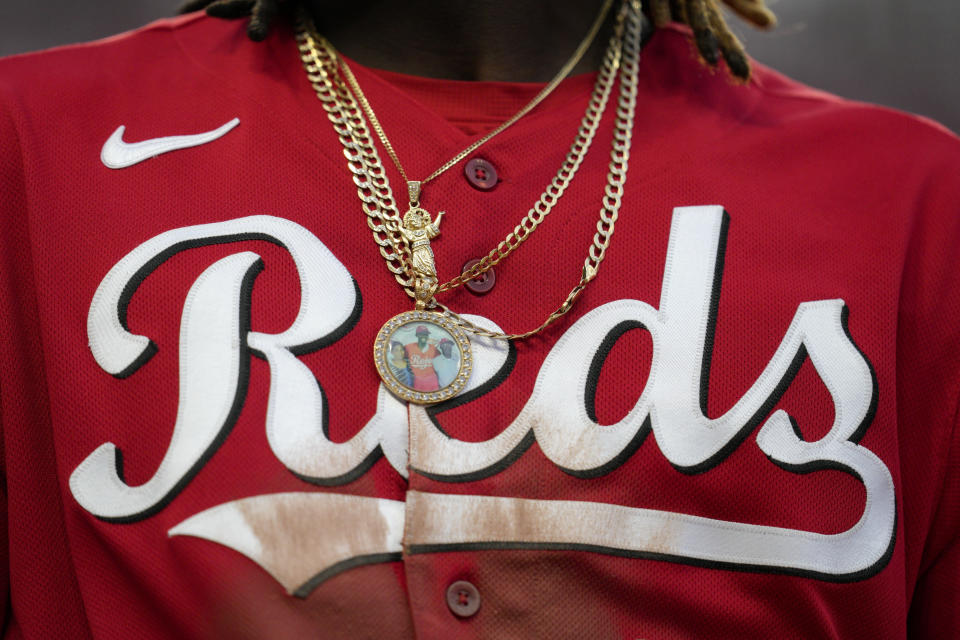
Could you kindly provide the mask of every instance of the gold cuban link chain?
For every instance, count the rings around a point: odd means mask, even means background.
[[[369,227],[388,268],[402,287],[413,297],[414,280],[408,254],[397,249],[405,246],[400,232],[401,220],[382,164],[366,128],[366,124],[352,96],[341,82],[336,82],[336,60],[327,48],[318,48],[310,31],[303,22],[302,15],[296,38],[308,77],[340,140]]]
[[[565,191],[590,147],[608,100],[615,74],[620,70],[620,90],[607,178],[596,232],[583,265],[580,279],[563,302],[539,327],[523,333],[510,334],[487,331],[466,320],[435,299],[430,301],[463,328],[477,335],[498,339],[524,339],[539,333],[567,313],[588,283],[594,278],[613,234],[621,203],[628,165],[637,93],[637,82],[642,24],[639,1],[627,0],[618,17],[616,30],[611,40],[579,130],[560,170],[522,221],[475,266],[438,287],[438,291],[445,291],[470,281],[507,257],[539,226]],[[301,17],[297,39],[308,77],[339,137],[370,228],[388,268],[410,297],[415,297],[409,254],[399,232],[401,221],[382,163],[369,135],[363,112],[338,73],[339,58],[331,45],[314,31],[308,20]]]
[[[409,253],[405,242],[400,239],[401,218],[388,183],[383,178],[382,166],[368,133],[366,122],[357,112],[358,101],[404,179],[406,175],[391,145],[349,67],[325,38],[316,34],[308,15],[302,11],[299,17],[298,40],[302,58],[312,85],[334,125],[342,143],[374,236],[388,267],[395,275],[410,296],[414,297],[414,279],[409,270]],[[568,177],[562,185],[554,185],[562,190],[573,176],[596,131],[597,117],[605,108],[613,75],[619,63],[622,13],[618,18],[618,30],[608,48],[603,69],[602,85],[598,83],[590,102],[593,112],[592,122],[583,124],[570,156],[561,174]],[[519,112],[486,136],[457,155],[420,184],[438,175],[523,116],[552,91],[577,63],[594,38],[609,9],[608,1],[575,53],[550,84]],[[438,290],[448,290],[475,278],[508,255],[518,243],[515,238],[522,227],[518,226],[494,251],[497,255],[494,262],[482,262],[469,271],[469,277],[461,275],[441,285]],[[548,206],[539,205],[527,215],[532,219],[521,224],[528,229],[535,228],[552,207],[552,201]],[[352,95],[345,87],[337,72],[339,66],[355,91]],[[373,198],[379,198],[380,208],[373,207]],[[541,199],[550,198],[547,192]]]

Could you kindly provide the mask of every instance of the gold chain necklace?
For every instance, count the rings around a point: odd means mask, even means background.
[[[339,55],[330,42],[320,37],[322,45],[329,50],[336,61],[355,98],[408,188],[409,208],[402,218],[401,235],[412,255],[412,265],[415,276],[415,291],[416,309],[421,310],[430,306],[438,286],[435,263],[430,241],[440,233],[440,224],[445,211],[440,211],[434,220],[426,210],[418,205],[423,186],[457,164],[482,145],[518,121],[548,97],[576,66],[595,39],[611,8],[613,0],[605,0],[588,32],[568,60],[542,90],[515,114],[490,132],[458,153],[423,180],[410,180],[405,171],[394,148],[380,122],[346,61]]]
[[[484,136],[457,154],[421,181],[411,181],[404,170],[397,154],[349,66],[343,58],[336,54],[337,60],[350,87],[364,111],[367,118],[404,181],[409,187],[411,202],[417,201],[423,185],[437,177],[458,163],[482,145],[515,123],[531,111],[550,95],[554,90],[570,73],[593,43],[611,8],[613,0],[605,0],[589,31],[568,60],[542,90],[514,115]]]
[[[434,403],[450,398],[464,387],[473,365],[466,331],[493,339],[522,339],[540,332],[565,314],[596,273],[611,239],[620,206],[627,171],[637,92],[636,86],[642,22],[638,0],[625,1],[578,133],[560,170],[524,219],[477,265],[438,287],[429,240],[440,231],[427,213],[415,205],[420,192],[408,183],[411,207],[401,221],[385,172],[367,128],[363,113],[372,114],[372,109],[356,105],[363,93],[353,78],[355,97],[338,73],[353,77],[329,43],[315,33],[308,19],[302,14],[297,37],[306,72],[341,141],[368,223],[388,269],[417,303],[416,310],[397,315],[385,324],[375,340],[374,353],[377,369],[388,388],[399,397],[417,403]],[[539,327],[518,335],[487,331],[466,320],[435,300],[432,293],[450,289],[473,279],[508,256],[538,227],[568,186],[588,151],[607,103],[618,68],[620,72],[620,90],[608,174],[596,231],[578,282],[561,305]],[[536,106],[529,106],[440,168],[429,180],[443,172]],[[380,141],[392,152],[384,134]],[[425,310],[439,306],[443,312]]]

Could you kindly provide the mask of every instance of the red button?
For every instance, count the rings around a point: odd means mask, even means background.
[[[446,598],[448,606],[453,613],[459,617],[469,617],[474,615],[478,610],[480,606],[480,595],[476,587],[468,581],[457,581],[450,585],[446,593]]]
[[[481,158],[473,158],[465,164],[464,170],[467,178],[471,185],[479,190],[486,191],[493,189],[496,185],[498,181],[497,172],[493,165],[489,162]]]
[[[496,276],[493,267],[491,267],[477,277],[465,283],[466,288],[472,293],[479,295],[483,295],[487,293],[494,287],[496,280]],[[463,265],[462,273],[467,271],[480,262],[480,259],[472,259]]]

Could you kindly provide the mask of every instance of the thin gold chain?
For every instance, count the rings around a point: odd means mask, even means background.
[[[605,0],[590,29],[571,56],[545,87],[529,102],[506,121],[461,151],[420,182],[421,186],[432,180],[457,164],[475,150],[528,114],[554,91],[580,61],[595,39],[607,16],[614,0]],[[327,43],[339,64],[346,80],[370,123],[405,183],[411,182],[400,162],[399,158],[370,104],[346,61],[341,57],[331,45]]]
[[[438,302],[445,314],[457,320],[462,327],[478,335],[491,338],[526,339],[543,331],[567,313],[597,272],[612,238],[622,201],[623,189],[627,174],[637,96],[637,82],[641,41],[642,21],[639,1],[627,0],[630,7],[620,66],[620,97],[616,109],[615,127],[607,178],[596,232],[583,265],[580,279],[561,304],[540,326],[520,334],[499,334],[485,330],[468,321]],[[515,244],[504,241],[509,250],[501,255],[499,246],[487,256],[492,266],[520,244],[533,229],[521,222],[512,233],[517,239]],[[543,198],[531,209],[532,213],[538,212],[538,204],[549,208],[564,191],[552,192],[549,186]],[[562,179],[567,162],[550,185],[555,188],[558,178]],[[586,121],[592,114],[588,106]],[[468,272],[458,278],[467,277]]]
[[[510,334],[488,331],[471,323],[434,299],[430,302],[462,327],[477,335],[499,339],[524,339],[541,332],[565,314],[596,274],[613,234],[621,203],[628,165],[637,93],[637,79],[641,41],[640,3],[636,0],[626,0],[579,130],[563,165],[540,198],[514,230],[474,267],[440,286],[437,291],[449,290],[478,276],[509,255],[535,230],[563,194],[590,146],[607,103],[613,79],[619,67],[620,87],[608,174],[595,235],[583,265],[580,279],[563,302],[539,327],[523,333]],[[364,112],[339,76],[336,53],[328,43],[314,32],[308,18],[302,14],[297,39],[307,74],[341,141],[368,223],[387,267],[410,296],[415,297],[409,255],[399,233],[400,219],[385,172],[364,120]]]

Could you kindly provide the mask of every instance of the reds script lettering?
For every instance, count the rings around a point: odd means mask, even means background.
[[[703,404],[719,280],[717,276],[727,218],[720,205],[674,209],[659,309],[637,300],[619,300],[591,310],[567,330],[545,358],[529,400],[515,420],[488,442],[461,442],[442,433],[423,406],[406,406],[379,386],[376,415],[348,442],[332,443],[324,433],[324,392],[313,374],[295,355],[338,340],[354,320],[359,301],[353,278],[331,252],[304,227],[277,217],[257,216],[170,230],[138,246],[107,273],[93,298],[88,317],[89,345],[99,366],[116,377],[130,375],[154,353],[150,339],[127,331],[124,318],[126,302],[150,271],[173,253],[195,246],[257,238],[277,243],[290,252],[300,278],[301,302],[294,323],[280,334],[249,331],[242,310],[260,259],[254,252],[235,253],[209,266],[191,286],[181,318],[179,406],[170,445],[154,475],[144,485],[128,486],[117,472],[119,451],[111,442],[99,446],[72,473],[69,486],[80,506],[107,521],[137,521],[159,511],[192,479],[225,436],[243,403],[247,365],[253,351],[265,358],[271,371],[266,430],[271,451],[294,474],[313,483],[335,485],[355,479],[381,454],[405,478],[409,468],[440,481],[463,481],[497,474],[536,440],[545,455],[566,472],[583,477],[599,477],[625,462],[652,429],[662,454],[680,471],[703,472],[718,464],[758,426],[756,444],[776,464],[796,473],[827,467],[842,469],[862,482],[867,493],[861,519],[847,531],[829,535],[599,503],[409,492],[406,502],[315,492],[254,496],[202,511],[170,530],[171,535],[195,535],[230,546],[261,564],[291,592],[303,596],[324,579],[350,565],[397,559],[405,544],[409,554],[477,547],[582,549],[714,565],[798,573],[833,581],[869,577],[885,564],[894,541],[895,495],[892,477],[882,461],[858,442],[871,422],[877,389],[870,366],[845,329],[846,308],[842,299],[802,302],[777,349],[751,388],[722,417],[707,418]],[[652,337],[653,353],[649,376],[632,410],[615,425],[599,425],[588,410],[586,375],[600,346],[626,327],[642,327]],[[830,393],[836,416],[828,433],[817,442],[802,441],[785,411],[770,412],[807,357]],[[306,514],[314,530],[290,541],[312,538],[297,566],[280,564],[262,548],[256,532],[283,508]],[[466,392],[487,382],[507,360],[504,344],[474,337],[475,370]],[[338,515],[348,512],[378,533],[359,543],[337,527]],[[488,319],[471,317],[478,324],[497,330]],[[511,519],[524,522],[523,530],[510,528]],[[669,545],[662,544],[665,527],[671,532]],[[493,529],[483,522],[507,522]]]

